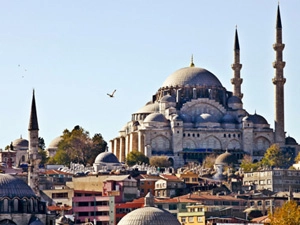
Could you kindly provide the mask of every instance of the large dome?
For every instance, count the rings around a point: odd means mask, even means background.
[[[217,77],[213,74],[205,69],[196,67],[186,67],[181,69],[180,69],[175,72],[168,77],[167,78],[164,82],[162,86],[162,87],[179,86],[183,86],[187,85],[194,86],[200,85],[198,86],[217,87],[223,87],[221,83]]]
[[[0,197],[7,197],[11,198],[18,197],[20,198],[27,197],[27,198],[36,197],[36,196],[33,191],[23,180],[16,178],[11,175],[7,174],[0,174]]]
[[[118,224],[119,225],[180,225],[180,223],[174,215],[173,215],[169,212],[165,210],[153,207],[144,207],[135,210],[129,213],[122,218]]]

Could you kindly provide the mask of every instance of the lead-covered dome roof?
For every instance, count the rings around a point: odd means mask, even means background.
[[[162,86],[162,87],[181,86],[189,85],[192,86],[198,86],[219,87],[223,87],[221,83],[217,77],[213,74],[207,70],[202,68],[196,67],[186,67],[176,71],[168,77],[167,78],[164,82]]]
[[[243,121],[249,121],[253,123],[254,124],[264,124],[268,125],[268,123],[266,119],[262,116],[255,113],[254,115],[249,115],[243,118]]]
[[[216,158],[215,163],[216,165],[220,164],[225,165],[237,164],[238,162],[238,161],[235,155],[230,153],[227,150],[226,152],[220,155]]]
[[[13,141],[13,146],[19,148],[28,148],[28,140],[21,138],[19,138]]]
[[[98,164],[109,163],[114,163],[118,164],[120,163],[117,158],[113,153],[109,152],[103,152],[99,154],[96,158],[94,163]]]
[[[180,225],[180,223],[174,215],[173,215],[169,212],[165,210],[154,207],[145,207],[134,210],[126,215],[119,221],[118,225]]]
[[[63,138],[60,136],[58,137],[57,137],[51,141],[48,148],[58,148],[58,145],[60,141],[62,141]]]
[[[19,198],[28,197],[26,198],[36,197],[36,196],[32,189],[22,180],[12,176],[13,175],[5,174],[0,174],[0,198],[2,197],[6,197],[10,198],[19,197]]]
[[[145,122],[161,122],[168,123],[168,121],[164,115],[160,113],[152,113],[146,117],[144,121]]]

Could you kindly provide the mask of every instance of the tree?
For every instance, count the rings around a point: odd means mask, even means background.
[[[240,166],[244,171],[245,172],[257,171],[257,170],[260,166],[260,164],[258,163],[253,163],[252,161],[252,157],[249,155],[245,155],[243,158]]]
[[[126,163],[128,166],[132,166],[136,164],[140,164],[144,163],[148,164],[149,162],[149,158],[147,157],[142,153],[135,150],[136,151],[133,151],[128,154],[127,155],[126,159]]]
[[[101,134],[97,133],[91,139],[88,131],[86,131],[81,127],[77,125],[71,132],[66,128],[63,132],[62,139],[59,144],[57,151],[55,155],[49,162],[56,164],[68,165],[72,162],[79,163],[86,165],[91,165],[94,161],[98,154],[105,151],[107,144],[103,138]]]
[[[45,143],[43,138],[42,137],[38,137],[38,154],[40,155],[41,159],[40,165],[44,166],[47,162],[48,161],[47,152],[45,150]]]
[[[284,203],[282,207],[275,208],[275,212],[272,214],[271,212],[269,213],[270,225],[299,225],[300,223],[300,205],[299,207],[296,201],[288,201]]]
[[[214,154],[209,154],[211,155],[207,155],[203,161],[203,168],[212,169],[213,169],[215,163],[216,157],[216,155]]]
[[[261,161],[262,165],[272,167],[281,167],[285,165],[289,159],[286,159],[284,156],[284,155],[280,149],[279,145],[278,144],[274,144],[269,147],[264,155],[263,159]]]
[[[167,156],[152,156],[150,159],[150,164],[151,166],[160,167],[160,168],[163,167],[167,167],[171,166],[171,162],[169,161]]]

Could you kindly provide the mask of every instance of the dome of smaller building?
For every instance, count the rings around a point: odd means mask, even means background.
[[[176,100],[174,97],[168,94],[168,95],[163,96],[160,101],[163,102],[175,102]]]
[[[120,163],[117,158],[113,153],[109,152],[104,152],[100,153],[95,159],[95,162],[94,163],[96,164],[100,164],[105,163],[103,164],[109,163],[113,163],[120,164]]]
[[[28,142],[29,144],[28,140],[24,139],[22,137],[13,141],[13,147],[16,148],[28,148],[29,145]]]
[[[292,137],[288,136],[287,138],[286,136],[285,143],[287,145],[298,145],[297,141]]]
[[[119,221],[118,225],[180,225],[180,223],[174,215],[173,215],[169,212],[165,210],[153,207],[144,207],[135,210],[127,214]]]
[[[225,165],[237,164],[238,162],[238,161],[235,155],[232,154],[227,151],[226,152],[220,155],[216,158],[215,163],[216,165],[220,164]]]
[[[236,124],[237,122],[237,121],[233,116],[229,114],[226,114],[222,117],[221,122],[222,123],[231,123]]]
[[[48,147],[49,148],[58,148],[58,146],[59,142],[63,139],[62,138],[60,135],[59,137],[57,137],[51,141]]]
[[[227,103],[229,104],[233,104],[238,103],[242,104],[242,100],[238,97],[236,96],[232,96],[229,98],[228,99]]]
[[[145,118],[144,122],[162,122],[167,123],[168,121],[164,115],[160,113],[153,113],[149,115]]]
[[[11,198],[18,197],[22,199],[24,197],[28,198],[35,197],[37,197],[36,196],[32,189],[22,180],[12,176],[13,175],[5,174],[0,174],[0,198],[2,197],[6,197]]]

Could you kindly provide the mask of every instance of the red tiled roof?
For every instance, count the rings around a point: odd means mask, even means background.
[[[70,206],[47,206],[48,210],[51,211],[63,211],[61,210],[68,211],[72,209],[72,207]]]
[[[57,174],[66,175],[71,175],[73,174],[69,173],[57,170],[51,169],[53,170],[45,170],[44,174],[51,175],[59,175]]]
[[[263,216],[252,219],[251,222],[260,223],[269,223],[270,222],[270,218],[269,220],[268,215],[264,216]]]
[[[162,179],[176,181],[181,181],[183,180],[174,175],[170,174],[161,174],[160,176]]]

